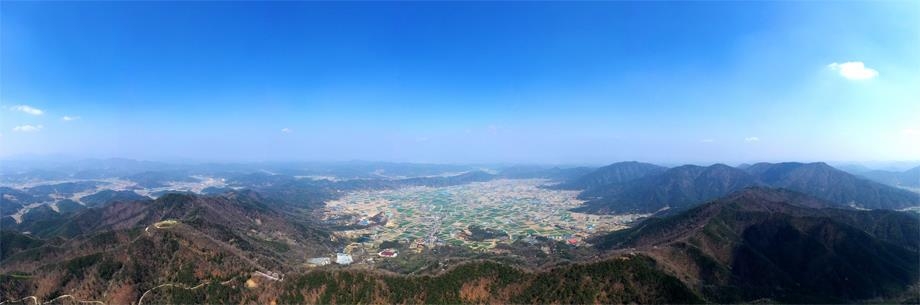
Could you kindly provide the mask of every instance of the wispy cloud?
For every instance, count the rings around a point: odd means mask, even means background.
[[[13,128],[13,131],[18,132],[35,132],[39,131],[44,128],[43,127],[42,125],[21,125]]]
[[[41,115],[45,112],[43,110],[27,105],[16,105],[9,108],[16,111],[20,111],[31,115]]]
[[[716,141],[714,139],[710,139],[706,138],[708,139],[702,139],[701,138],[700,143],[712,143]]]
[[[289,133],[293,132],[293,130],[289,128],[285,128],[287,127],[281,129],[282,134],[283,133]]]
[[[81,118],[78,116],[63,116],[61,119],[64,121],[71,121],[78,120]]]
[[[827,66],[830,70],[838,72],[843,77],[852,80],[865,80],[877,77],[880,73],[876,70],[868,67],[862,62],[860,61],[850,61],[852,62],[836,63],[837,62],[832,63]]]
[[[749,143],[753,142],[757,142],[760,141],[759,137],[746,137],[744,140],[744,141]]]

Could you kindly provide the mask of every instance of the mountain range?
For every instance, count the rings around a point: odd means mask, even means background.
[[[783,188],[800,192],[825,200],[832,206],[872,209],[901,209],[920,206],[920,195],[915,193],[858,177],[832,167],[824,163],[788,163],[760,163],[741,169],[721,164],[706,166],[688,165],[672,168],[657,174],[650,174],[643,177],[621,182],[587,188],[578,196],[587,202],[573,211],[593,213],[653,213],[665,211],[673,212],[683,210],[747,187],[760,186]]]
[[[868,179],[890,185],[899,187],[920,188],[920,166],[903,171],[871,170],[856,173],[857,175],[865,177]]]
[[[664,167],[636,162],[622,162],[599,168],[510,167],[498,172],[469,171],[460,174],[374,179],[313,179],[259,172],[236,175],[207,195],[165,191],[154,199],[130,191],[96,191],[94,182],[66,182],[0,190],[0,295],[4,304],[35,303],[29,297],[55,302],[102,301],[108,304],[195,303],[623,303],[838,303],[871,302],[917,304],[920,298],[920,215],[894,210],[917,205],[916,194],[849,174],[822,163],[758,163],[741,168],[724,165]],[[382,240],[379,249],[398,249],[400,259],[380,259],[376,251],[355,250],[357,260],[376,259],[375,268],[331,265],[317,268],[311,259],[336,257],[368,236],[351,236],[335,222],[318,215],[324,202],[348,191],[387,190],[413,186],[444,187],[500,179],[524,178],[561,181],[545,188],[580,189],[587,204],[577,210],[595,213],[655,213],[620,230],[595,233],[581,242],[537,236],[520,237],[498,245],[489,253],[448,245],[416,250],[400,240]],[[138,178],[159,186],[181,177],[143,172]],[[33,206],[16,221],[12,212],[28,205]],[[394,166],[424,173],[435,168]]]
[[[865,211],[834,208],[832,202],[790,190],[751,186],[668,217],[647,219],[628,229],[600,234],[589,239],[594,259],[528,270],[492,261],[472,261],[430,275],[408,276],[371,271],[326,269],[305,272],[301,269],[307,257],[327,255],[342,246],[312,221],[284,213],[253,191],[235,191],[212,197],[173,193],[154,200],[122,202],[79,211],[27,234],[9,230],[0,231],[0,290],[6,295],[34,295],[44,300],[67,293],[81,300],[104,300],[108,303],[135,303],[143,297],[144,303],[372,303],[555,303],[680,303],[717,302],[843,303],[876,299],[888,302],[913,302],[911,287],[920,281],[920,217],[914,214],[884,210]],[[171,289],[154,289],[169,282]]]

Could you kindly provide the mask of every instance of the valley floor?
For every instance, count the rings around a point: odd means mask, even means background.
[[[535,238],[541,237],[578,246],[584,245],[584,239],[592,234],[623,229],[638,219],[649,216],[649,214],[595,215],[572,212],[568,210],[584,203],[576,198],[578,191],[564,191],[541,188],[546,180],[532,179],[516,180],[502,179],[448,187],[411,187],[392,190],[382,190],[353,192],[326,203],[324,217],[327,222],[338,225],[337,236],[355,242],[345,251],[350,253],[353,248],[361,248],[373,258],[384,242],[397,242],[409,245],[410,249],[417,251],[448,245],[469,248],[475,251],[494,251],[498,244],[510,244],[518,241],[533,242]]]

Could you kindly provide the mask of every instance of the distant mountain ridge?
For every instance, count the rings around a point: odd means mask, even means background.
[[[788,163],[760,163],[752,165],[744,170],[720,164],[705,167],[689,165],[672,168],[662,173],[623,183],[588,189],[580,195],[581,199],[587,200],[586,204],[573,211],[593,213],[652,213],[667,209],[682,210],[750,186],[764,186],[784,188],[804,193],[826,200],[835,206],[841,206],[872,209],[901,209],[920,205],[920,196],[914,193],[857,177],[848,173],[838,170],[824,163]]]
[[[553,187],[557,189],[566,189],[579,190],[590,189],[608,185],[621,183],[664,172],[668,168],[652,164],[633,161],[625,161],[611,164],[597,169],[572,180],[564,182]]]
[[[87,207],[97,207],[102,206],[116,202],[122,202],[141,201],[150,199],[149,197],[143,196],[133,191],[129,190],[116,191],[114,190],[103,190],[96,193],[79,198]]]
[[[920,205],[920,195],[861,178],[835,168],[823,162],[811,163],[806,164],[802,163],[786,162],[788,163],[757,163],[746,170],[753,174],[761,181],[774,187],[779,187],[801,192],[823,199],[843,205],[853,205],[860,208],[879,209],[900,209]]]
[[[578,212],[601,213],[621,213],[628,212],[651,213],[666,209],[683,209],[707,200],[715,199],[731,192],[755,185],[759,185],[757,179],[744,171],[724,164],[718,164],[706,167],[693,165],[686,165],[669,169],[659,174],[650,176],[616,185],[610,185],[606,187],[589,189],[580,194],[578,198],[588,200],[584,206],[574,209]]]
[[[868,179],[893,186],[899,187],[920,188],[920,166],[918,166],[901,172],[881,170],[872,170],[859,173],[857,175],[865,177]]]

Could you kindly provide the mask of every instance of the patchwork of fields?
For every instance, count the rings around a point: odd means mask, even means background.
[[[591,215],[571,212],[567,210],[583,203],[576,198],[577,191],[552,190],[538,187],[548,182],[544,180],[530,179],[526,180],[496,180],[442,188],[414,187],[393,190],[353,192],[338,199],[326,203],[325,217],[354,225],[337,233],[344,237],[359,239],[370,248],[384,241],[397,241],[409,243],[413,247],[432,247],[449,244],[483,250],[493,248],[497,243],[510,242],[541,236],[564,241],[574,244],[581,244],[584,237],[595,232],[623,229],[629,223],[644,215]]]

